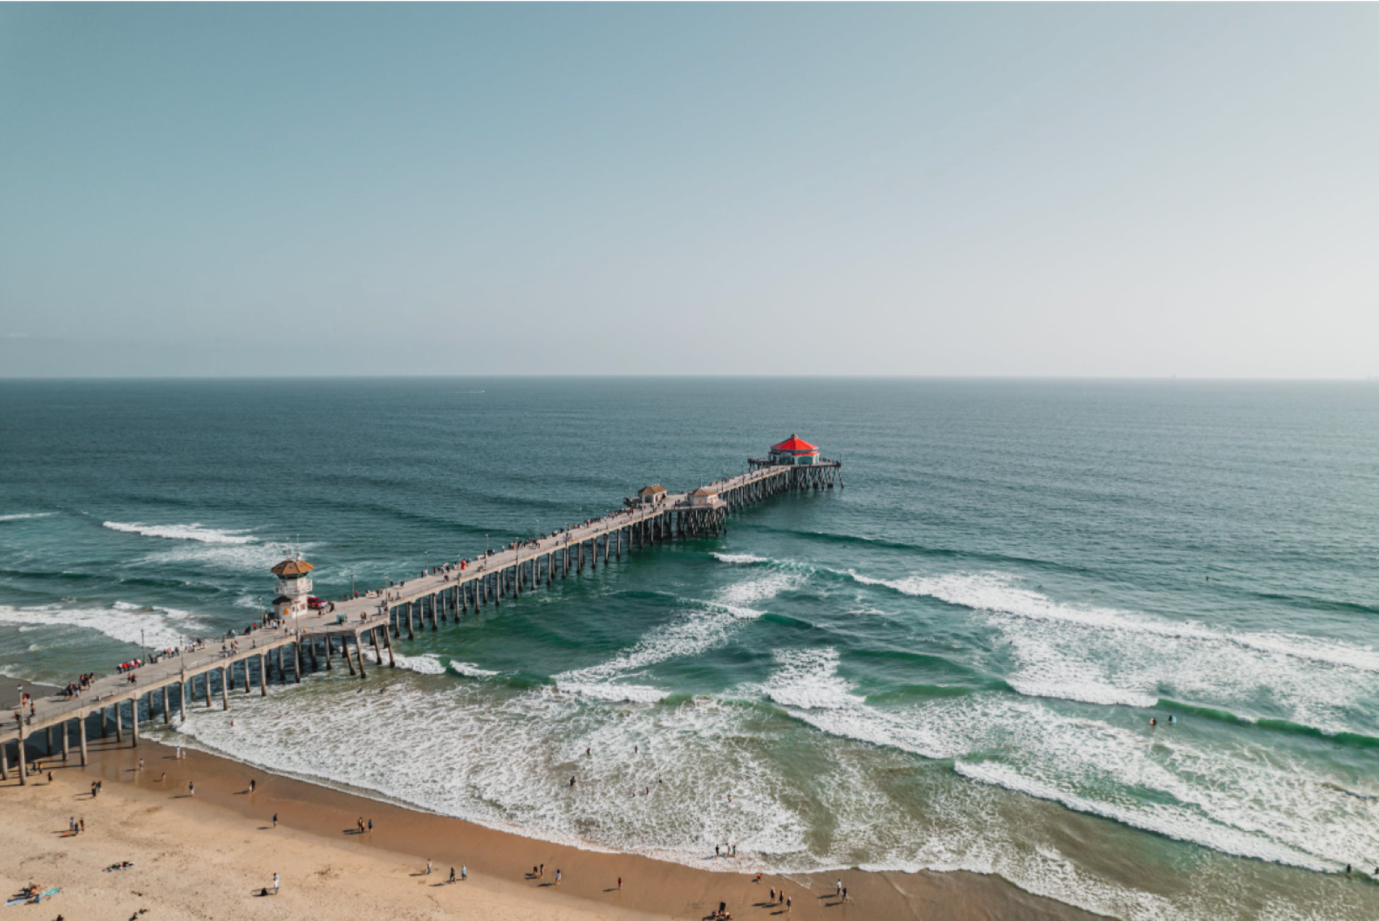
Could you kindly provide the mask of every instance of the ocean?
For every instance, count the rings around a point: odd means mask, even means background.
[[[1379,914],[1379,885],[1342,874],[1379,865],[1379,385],[1362,383],[697,379],[460,379],[0,382],[0,673],[58,684],[154,648],[247,625],[272,595],[270,568],[294,548],[315,565],[317,594],[332,598],[613,509],[649,482],[683,490],[736,472],[794,432],[843,462],[844,489],[774,497],[732,517],[726,537],[659,546],[400,643],[401,668],[370,673],[367,695],[340,670],[235,702],[231,715],[195,709],[176,739],[277,771],[534,836],[706,866],[716,844],[739,849],[731,869],[924,868],[996,874],[1029,891],[1122,918],[1372,918]]]

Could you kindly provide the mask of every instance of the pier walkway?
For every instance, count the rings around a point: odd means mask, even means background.
[[[275,628],[263,628],[167,656],[129,672],[98,678],[77,697],[54,696],[35,701],[35,710],[0,731],[0,781],[9,779],[11,742],[15,742],[20,783],[26,783],[30,756],[26,750],[42,736],[44,760],[69,760],[74,728],[81,765],[88,762],[88,727],[122,744],[127,726],[132,746],[139,745],[139,722],[160,716],[167,725],[176,713],[183,722],[191,706],[229,708],[232,693],[267,693],[270,680],[299,682],[304,668],[332,670],[337,653],[351,674],[367,678],[365,643],[371,647],[373,663],[395,665],[392,641],[453,618],[550,583],[622,555],[672,539],[712,537],[725,531],[728,514],[780,492],[841,487],[840,462],[823,460],[799,466],[752,460],[751,471],[683,493],[647,490],[624,508],[552,535],[491,552],[460,568],[456,563],[391,586],[332,603],[333,610],[299,616]]]

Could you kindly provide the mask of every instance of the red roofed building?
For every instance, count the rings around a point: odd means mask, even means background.
[[[792,434],[788,439],[770,448],[770,459],[777,464],[799,465],[804,464],[814,464],[819,461],[820,453],[816,446]]]

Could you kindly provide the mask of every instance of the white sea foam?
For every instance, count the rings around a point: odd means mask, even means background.
[[[960,775],[1061,804],[1065,807],[1227,853],[1317,870],[1334,870],[1352,859],[1349,855],[1379,851],[1379,802],[1347,797],[1319,797],[1316,791],[1328,778],[1309,762],[1283,754],[1261,760],[1249,746],[1218,742],[1207,748],[1170,729],[1135,731],[1100,721],[1066,716],[1035,700],[988,694],[941,700],[894,712],[867,707],[844,710],[798,710],[796,716],[827,732],[938,758],[952,758]]]
[[[768,559],[751,553],[731,553],[711,552],[711,555],[716,559],[724,563],[742,565],[768,562]]]
[[[839,657],[837,650],[829,646],[825,648],[777,650],[773,655],[779,666],[762,688],[763,693],[776,703],[788,707],[807,709],[834,709],[859,706],[865,698],[852,693],[854,685],[838,675]]]
[[[179,637],[198,635],[210,629],[200,617],[189,612],[164,607],[142,606],[124,602],[117,602],[109,606],[69,605],[46,605],[31,607],[0,606],[0,623],[94,630],[118,641],[135,645],[145,642],[149,648],[166,648],[179,646]]]
[[[1283,713],[1291,720],[1330,733],[1375,731],[1370,701],[1379,696],[1379,659],[1370,648],[1327,639],[1276,633],[1236,633],[1119,610],[1061,603],[1019,586],[1006,574],[983,572],[884,580],[848,573],[863,584],[884,585],[907,594],[932,597],[983,613],[1009,644],[1015,666],[1007,677],[1012,688],[1022,694],[1112,705],[1151,707],[1164,697],[1227,708],[1248,720]]]
[[[364,649],[364,655],[376,665],[387,665],[391,662],[395,662],[396,667],[408,670],[419,674],[432,675],[443,674],[446,670],[446,664],[440,660],[436,653],[426,653],[416,656],[407,656],[395,653],[390,661],[386,651],[381,651],[381,655],[376,653],[371,649]]]
[[[1135,633],[1158,637],[1228,643],[1251,649],[1317,662],[1379,673],[1379,652],[1368,646],[1355,645],[1328,639],[1281,633],[1224,633],[1198,624],[1160,619],[1149,615],[1106,608],[1060,603],[1035,591],[1019,587],[1013,577],[999,572],[956,573],[934,576],[912,576],[897,580],[875,579],[849,570],[848,574],[860,583],[886,586],[908,595],[932,597],[956,605],[1033,619],[1073,624],[1094,629]]]
[[[249,534],[249,529],[216,529],[203,527],[200,523],[164,525],[153,525],[136,522],[130,523],[107,521],[102,526],[120,532],[173,540],[189,540],[217,544],[246,544],[254,542],[255,538]]]
[[[622,708],[544,687],[497,699],[480,684],[458,682],[424,691],[403,684],[362,711],[353,706],[320,707],[317,689],[341,678],[314,678],[272,702],[245,698],[239,705],[236,728],[222,717],[195,711],[177,734],[265,768],[379,792],[426,809],[585,848],[604,850],[614,847],[700,866],[715,844],[737,844],[745,854],[737,861],[709,862],[709,868],[739,873],[761,862],[753,854],[804,851],[804,823],[788,802],[790,791],[778,783],[760,746],[735,746],[704,758],[704,746],[742,733],[749,712],[706,700],[693,700],[672,708]],[[369,722],[370,746],[357,746],[360,730]],[[566,781],[573,774],[580,782],[572,789]]]
[[[654,703],[667,698],[671,692],[646,685],[609,683],[591,684],[556,680],[556,688],[563,693],[572,693],[598,700],[618,702]]]
[[[50,512],[42,512],[40,513],[17,513],[0,515],[0,522],[5,522],[34,519],[48,517],[54,513]]]
[[[612,658],[594,665],[555,676],[557,686],[601,686],[669,659],[695,656],[725,643],[743,622],[759,618],[763,612],[747,605],[763,603],[781,592],[798,586],[804,580],[800,574],[772,573],[760,578],[732,584],[722,589],[715,601],[698,603],[703,607],[690,610],[680,619],[653,629],[632,646]]]
[[[235,545],[199,543],[187,543],[165,550],[153,553],[143,558],[142,563],[156,567],[180,566],[186,564],[229,571],[265,572],[290,554],[290,549],[286,544],[258,543]],[[295,549],[306,552],[316,545],[308,543],[299,545]]]
[[[482,668],[473,663],[463,662],[452,660],[449,664],[450,669],[465,677],[478,678],[490,677],[499,674],[499,672]]]

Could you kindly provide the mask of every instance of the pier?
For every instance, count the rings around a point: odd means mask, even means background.
[[[725,532],[729,515],[780,493],[842,487],[841,462],[820,457],[817,449],[793,435],[764,458],[749,458],[747,473],[674,494],[657,485],[644,488],[620,510],[557,533],[479,556],[462,568],[455,565],[355,597],[331,603],[330,613],[305,610],[310,564],[288,560],[273,569],[282,586],[300,583],[305,588],[278,599],[288,613],[278,626],[215,640],[216,646],[181,652],[125,673],[98,678],[77,697],[55,696],[36,702],[36,711],[0,733],[0,781],[16,768],[24,785],[32,759],[67,762],[74,752],[82,765],[88,764],[88,732],[94,728],[102,739],[114,733],[116,743],[138,747],[140,721],[159,719],[166,725],[175,717],[184,722],[190,707],[230,709],[231,696],[256,692],[265,697],[271,684],[300,682],[303,672],[344,668],[360,679],[367,679],[366,644],[374,664],[396,666],[393,641],[461,619],[465,615],[539,589],[555,581],[667,541],[712,538]],[[40,745],[41,756],[27,750]],[[11,742],[17,753],[10,761]]]

